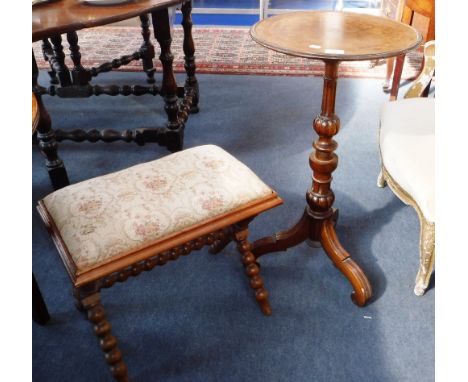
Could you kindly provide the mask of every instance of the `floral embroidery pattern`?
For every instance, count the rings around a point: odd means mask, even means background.
[[[203,165],[207,168],[214,169],[212,170],[217,170],[223,167],[224,163],[222,160],[212,159],[211,160],[207,160],[203,161]]]
[[[166,186],[167,186],[168,183],[166,178],[162,177],[155,177],[150,180],[146,181],[143,182],[146,188],[150,189],[151,190],[158,190]]]
[[[160,226],[157,222],[147,221],[148,222],[138,223],[134,223],[135,233],[138,236],[145,237],[158,232],[160,230]]]
[[[88,235],[92,233],[96,230],[96,226],[94,224],[90,223],[84,223],[80,228],[79,234],[83,236]]]
[[[102,202],[103,201],[95,199],[97,200],[88,200],[82,203],[80,203],[78,210],[83,213],[91,213],[89,212],[95,211],[101,208],[102,206]]]
[[[213,196],[209,198],[202,201],[202,207],[204,210],[211,211],[218,209],[224,204],[222,197],[218,196]]]
[[[233,210],[251,201],[271,195],[273,191],[267,186],[246,166],[217,146],[204,145],[166,156],[161,159],[131,167],[127,169],[62,188],[44,198],[44,204],[58,229],[76,266],[79,271],[92,268],[154,243],[167,236]]]

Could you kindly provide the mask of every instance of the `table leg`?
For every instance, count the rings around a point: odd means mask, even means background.
[[[33,320],[37,323],[41,325],[45,324],[49,321],[50,317],[47,307],[44,301],[40,290],[36,280],[34,274],[32,274],[32,308]]]
[[[179,106],[177,92],[177,85],[173,69],[173,55],[171,51],[171,45],[172,41],[170,19],[168,9],[163,9],[152,12],[152,20],[155,37],[161,48],[160,60],[162,64],[163,74],[161,92],[165,102],[165,110],[168,117],[168,121],[167,126],[168,130],[167,134],[168,142],[167,146],[169,150],[174,151],[181,150],[183,145],[183,131],[184,125],[178,116],[179,110]]]
[[[55,35],[51,37],[51,41],[53,46],[53,58],[54,56],[53,68],[57,75],[59,79],[61,86],[70,86],[72,83],[70,73],[65,63],[65,55],[63,51],[62,40],[61,35]]]
[[[50,83],[53,84],[58,84],[59,82],[55,71],[53,67],[52,62],[49,58],[53,56],[53,52],[52,47],[48,39],[44,39],[43,38],[41,47],[42,49],[43,57],[45,61],[49,62],[50,67],[50,71],[48,71],[48,73],[50,77]]]
[[[74,66],[72,70],[72,74],[73,84],[76,85],[83,86],[88,85],[92,77],[90,71],[84,68],[81,63],[81,57],[80,48],[78,44],[78,35],[76,31],[67,33],[67,41],[69,42],[70,56],[73,62]]]
[[[155,76],[155,69],[153,63],[153,59],[155,56],[155,50],[153,45],[150,39],[149,18],[148,14],[141,14],[140,17],[142,31],[141,32],[144,41],[141,46],[140,51],[142,59],[143,68],[147,75],[147,83],[155,83],[154,74]]]
[[[336,86],[339,62],[333,61],[326,61],[321,112],[314,120],[313,126],[319,137],[313,144],[314,151],[308,159],[313,173],[312,186],[306,194],[307,206],[301,219],[293,228],[259,240],[254,243],[252,252],[257,257],[270,252],[286,250],[308,239],[314,242],[320,242],[326,253],[335,265],[346,277],[353,287],[352,299],[358,306],[364,306],[372,294],[372,288],[367,278],[362,270],[351,258],[348,252],[343,248],[338,239],[335,230],[335,211],[332,207],[335,197],[331,187],[332,173],[338,166],[338,157],[334,152],[338,145],[332,137],[338,133],[340,126],[340,121],[335,111]]]
[[[395,65],[393,73],[393,77],[391,90],[390,93],[390,101],[396,100],[398,93],[400,85],[403,68],[405,59],[405,55],[399,55],[401,56],[397,56]]]
[[[36,96],[38,106],[39,118],[37,129],[37,138],[39,143],[39,147],[46,160],[46,166],[54,189],[56,190],[69,185],[68,176],[62,160],[57,153],[57,145],[54,132],[51,128],[51,119],[42,101],[42,98],[37,81],[38,77],[38,68],[33,52],[32,57],[32,89]]]
[[[193,97],[190,112],[191,114],[199,112],[198,104],[199,102],[199,89],[197,79],[195,75],[196,68],[195,59],[195,48],[192,33],[192,28],[193,24],[191,16],[192,8],[192,1],[187,1],[182,5],[181,10],[183,16],[182,20],[182,24],[184,31],[183,47],[184,53],[185,69],[187,76],[185,83],[185,93]]]

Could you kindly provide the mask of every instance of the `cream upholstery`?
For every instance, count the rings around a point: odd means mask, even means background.
[[[434,222],[435,195],[434,170],[434,139],[435,131],[434,112],[435,100],[431,98],[408,98],[385,104],[381,116],[380,147],[383,165],[396,183],[414,199],[427,221]]]
[[[45,197],[43,202],[71,256],[78,270],[86,270],[111,261],[156,242],[166,237],[217,216],[222,215],[244,205],[272,194],[272,190],[259,179],[251,170],[221,148],[211,145],[205,145],[179,152],[154,161],[134,166],[124,170],[89,180],[63,188]]]
[[[429,284],[435,261],[435,197],[434,159],[435,118],[434,114],[435,100],[431,98],[407,98],[384,105],[381,115],[380,146],[382,166],[378,181],[378,186],[383,187],[388,184],[394,193],[405,203],[414,207],[420,220],[419,259],[419,268],[415,283],[414,293],[419,296],[424,294]],[[421,82],[419,80],[411,87],[410,91],[416,89]],[[430,81],[418,89],[424,93],[425,89],[430,83]],[[432,44],[430,42],[425,45],[425,54]],[[434,60],[426,60],[426,64],[434,64]]]

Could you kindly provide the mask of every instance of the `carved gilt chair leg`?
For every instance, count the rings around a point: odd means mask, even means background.
[[[256,299],[264,315],[271,315],[272,311],[268,299],[268,292],[264,287],[264,283],[262,278],[260,275],[260,266],[256,260],[255,256],[251,251],[251,245],[248,239],[248,224],[252,219],[239,222],[234,227],[234,231],[233,235],[236,242],[238,250],[242,256],[242,262],[244,265],[245,271],[250,280],[250,287],[254,290]]]
[[[419,270],[416,279],[414,293],[418,296],[422,296],[425,292],[428,286],[433,271],[435,258],[435,224],[432,224],[426,221],[422,218],[420,218],[421,227],[420,236],[420,259]]]
[[[385,188],[387,184],[384,176],[383,169],[381,169],[379,174],[378,177],[377,182],[377,186],[380,188]]]
[[[129,382],[127,367],[122,358],[121,352],[117,346],[117,340],[111,333],[111,324],[106,319],[106,315],[100,301],[100,296],[99,292],[95,292],[80,299],[81,306],[87,311],[88,320],[94,325],[94,333],[99,339],[100,346],[105,355],[106,361],[115,380],[121,382]],[[74,292],[74,296],[83,295],[82,291],[78,290]]]

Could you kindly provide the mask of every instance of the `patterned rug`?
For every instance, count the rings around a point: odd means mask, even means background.
[[[268,75],[297,76],[321,76],[323,72],[323,65],[321,61],[289,56],[266,49],[253,41],[250,36],[248,28],[236,27],[194,27],[193,32],[196,50],[197,73],[225,74],[245,74]],[[82,56],[82,64],[86,67],[95,66],[127,54],[131,54],[141,45],[142,39],[139,27],[100,27],[79,31],[78,33]],[[340,65],[340,76],[345,77],[368,78],[384,78],[386,71],[385,61],[381,60],[377,63],[368,61],[354,62],[345,62]],[[174,71],[179,72],[184,72],[183,61],[182,41],[183,33],[181,27],[175,27],[174,32],[172,50],[174,57]],[[414,78],[420,68],[422,57],[421,52],[411,52],[407,57],[402,77],[404,79]],[[40,47],[41,43],[37,42],[33,46],[39,69],[48,69],[48,63],[43,60]],[[122,71],[142,71],[141,62],[135,61],[118,69]],[[156,48],[156,57],[159,57],[159,47],[152,36],[152,41]],[[73,65],[68,56],[66,62],[70,69]],[[160,68],[159,60],[155,60],[156,67]],[[64,42],[66,50],[69,44]]]

